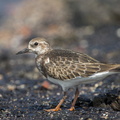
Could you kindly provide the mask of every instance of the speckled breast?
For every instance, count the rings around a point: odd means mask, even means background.
[[[46,77],[45,71],[43,67],[42,58],[43,57],[37,57],[36,60],[36,65],[39,71]]]

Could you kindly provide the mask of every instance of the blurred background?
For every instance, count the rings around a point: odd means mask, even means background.
[[[33,1],[35,0],[1,0],[0,3],[0,67],[0,79],[3,80],[7,76],[8,78],[13,77],[11,78],[18,77],[23,77],[21,78],[27,77],[30,79],[36,79],[40,77],[38,71],[35,67],[34,62],[34,55],[25,55],[15,56],[16,52],[26,47],[29,40],[35,37],[45,37],[54,48],[59,48],[70,49],[72,50],[86,53],[102,62],[115,63],[120,63],[120,21],[120,8],[119,10],[120,0],[90,0],[92,1],[86,0],[87,1],[79,0],[50,0],[52,1],[39,0]]]
[[[92,1],[86,0],[87,1],[79,0],[62,0],[58,1],[54,0],[49,1],[41,0],[1,0],[0,3],[0,51],[4,50],[15,53],[26,45],[30,39],[38,36],[47,38],[50,42],[53,47],[59,47],[76,50],[90,54],[94,57],[99,57],[100,60],[114,62],[117,58],[116,52],[118,52],[120,48],[120,8],[119,10],[120,0],[90,0]],[[116,58],[113,58],[113,54],[114,56]]]
[[[37,113],[39,118],[41,114],[36,111],[43,109],[46,104],[48,107],[50,102],[43,102],[50,99],[55,99],[56,97],[61,95],[59,86],[54,92],[44,91],[44,88],[51,90],[57,86],[55,86],[43,81],[42,77],[39,73],[35,66],[34,55],[30,54],[21,55],[17,56],[15,54],[22,49],[25,48],[30,40],[35,37],[45,37],[49,42],[53,48],[61,48],[68,49],[89,54],[91,56],[102,62],[113,63],[120,63],[120,0],[0,0],[0,110],[6,112],[5,114],[0,112],[0,116],[3,116],[4,119],[6,115],[12,117],[18,117],[24,115],[23,113],[28,114],[29,117]],[[92,97],[100,93],[100,91],[105,93],[108,89],[119,88],[120,86],[119,74],[118,77],[113,76],[109,79],[99,83],[92,86],[84,86],[80,88],[81,93],[90,97]],[[98,114],[95,109],[94,113]],[[44,105],[41,108],[40,105]],[[28,106],[25,109],[24,106]],[[57,97],[58,102],[59,97]],[[103,85],[100,87],[98,86]]]
[[[79,0],[60,0],[58,1],[54,0],[50,1],[40,0],[1,0],[0,3],[0,55],[1,63],[4,57],[15,57],[15,53],[20,50],[27,46],[29,40],[35,37],[45,37],[50,43],[53,47],[58,48],[70,49],[81,52],[84,52],[101,61],[104,62],[116,63],[116,62],[120,63],[119,61],[120,55],[119,56],[120,46],[120,8],[119,10],[120,0],[90,0],[92,1],[86,0],[87,1]],[[10,60],[8,59],[7,63]]]
[[[1,0],[0,3],[0,67],[0,79],[3,80],[8,77],[9,78],[10,76],[15,77],[16,75],[20,77],[27,77],[31,79],[36,79],[40,77],[36,68],[34,64],[34,55],[24,55],[16,56],[15,53],[27,46],[29,40],[35,37],[45,37],[50,43],[54,48],[59,48],[70,49],[72,50],[86,53],[95,58],[103,62],[114,63],[120,63],[120,21],[120,10],[119,8],[120,4],[120,0],[90,0],[92,1],[87,0],[83,1],[84,0],[53,0],[49,1],[41,0]],[[31,71],[34,70],[35,72]]]

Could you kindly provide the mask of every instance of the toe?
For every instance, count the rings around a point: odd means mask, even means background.
[[[56,111],[60,111],[62,109],[60,108],[53,108],[55,109],[50,109],[44,110],[48,112]]]
[[[69,108],[71,109],[67,109],[70,111],[74,111],[76,109],[73,107]]]

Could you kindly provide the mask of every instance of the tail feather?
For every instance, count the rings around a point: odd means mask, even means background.
[[[116,64],[118,65],[114,65],[114,67],[109,71],[116,72],[120,72],[120,64]]]

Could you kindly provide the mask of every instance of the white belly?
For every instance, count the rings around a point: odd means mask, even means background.
[[[114,74],[115,74],[115,72],[111,72],[107,71],[105,72],[98,73],[91,75],[93,76],[83,78],[79,77],[69,80],[64,80],[64,81],[52,78],[48,76],[47,79],[53,83],[56,84],[60,85],[64,91],[65,91],[72,87],[80,85],[80,84],[89,83],[95,82],[99,80],[103,79],[109,75]]]

